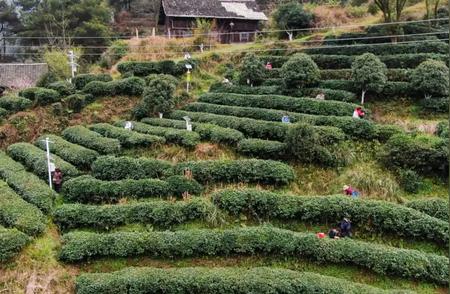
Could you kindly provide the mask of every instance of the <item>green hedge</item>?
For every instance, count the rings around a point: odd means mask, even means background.
[[[186,71],[185,64],[188,63],[195,67],[197,60],[181,61],[177,63],[170,60],[163,60],[161,61],[136,61],[122,62],[118,64],[117,69],[121,74],[125,74],[125,73],[143,77],[147,76],[151,74],[167,74],[175,76],[179,76],[183,75]]]
[[[189,148],[193,148],[200,143],[200,136],[195,132],[190,132],[186,130],[175,129],[171,128],[155,126],[151,126],[144,123],[137,122],[133,122],[133,129],[135,132],[163,137],[167,143],[171,143],[175,144]],[[121,127],[125,127],[125,121],[117,121],[114,125]]]
[[[410,201],[405,204],[406,206],[414,209],[429,215],[447,222],[449,221],[449,201],[446,199],[434,198],[429,199],[422,199]]]
[[[424,136],[413,137],[402,134],[393,136],[389,139],[380,154],[380,159],[385,166],[389,168],[395,168],[410,169],[422,174],[423,175],[429,175],[432,173],[443,176],[448,176],[448,150],[447,141],[438,137]]]
[[[43,232],[46,225],[46,218],[37,207],[25,201],[8,186],[5,182],[0,180],[0,223],[4,226],[9,227],[13,227],[29,235],[34,236]]]
[[[8,112],[12,112],[13,113],[25,110],[31,108],[33,103],[29,99],[18,96],[14,96],[10,95],[11,96],[1,96],[0,99],[0,108],[6,109]]]
[[[49,188],[48,184],[47,184],[32,173],[26,171],[24,166],[8,157],[4,152],[0,152],[0,178],[4,180],[10,187],[25,200],[30,203],[35,205],[45,213],[51,212],[53,206],[53,202],[56,197],[56,192]]]
[[[212,103],[216,104],[232,106],[254,107],[267,108],[309,114],[328,115],[347,116],[351,116],[357,105],[355,104],[345,102],[320,100],[308,98],[296,98],[287,96],[269,95],[250,95],[214,93],[209,93],[200,96],[198,102]]]
[[[16,229],[7,229],[0,226],[0,261],[2,262],[6,261],[14,256],[19,253],[26,244],[30,241],[30,237]]]
[[[280,92],[279,86],[263,86],[253,87],[242,85],[225,85],[221,83],[214,83],[216,84],[212,84],[209,90],[210,92],[221,93],[233,93],[242,94],[265,95],[272,95],[279,94]]]
[[[354,119],[350,116],[346,117],[337,116],[313,115],[289,112],[278,110],[250,107],[227,106],[205,103],[190,103],[182,109],[189,111],[208,113],[232,116],[233,117],[241,117],[269,121],[273,121],[280,122],[282,117],[285,115],[289,115],[291,123],[303,122],[319,126],[325,126],[336,127],[342,130],[346,135],[359,138],[370,139],[377,138],[376,125],[367,120],[358,120]]]
[[[448,223],[405,206],[383,201],[363,200],[357,200],[344,196],[308,197],[287,195],[258,190],[250,189],[246,190],[226,190],[218,192],[213,195],[213,201],[217,206],[233,215],[245,214],[258,219],[266,219],[297,220],[315,223],[337,223],[345,217],[349,217],[354,225],[371,228],[376,231],[405,237],[432,240],[441,244],[447,244],[449,227]]]
[[[230,116],[196,112],[192,112],[177,110],[169,114],[169,118],[181,120],[185,116],[190,117],[193,121],[203,123],[209,123],[217,125],[221,127],[234,129],[241,132],[247,137],[280,141],[284,141],[289,127],[289,125],[278,122],[274,122],[264,121],[247,118],[241,118]]]
[[[74,262],[96,257],[123,257],[144,255],[152,257],[179,258],[202,256],[227,256],[231,254],[251,255],[256,254],[268,254],[291,257],[306,257],[324,262],[342,264],[351,264],[368,269],[380,274],[432,281],[444,285],[448,284],[448,271],[449,261],[447,257],[431,254],[423,253],[419,251],[402,249],[354,240],[347,238],[337,240],[328,238],[320,239],[314,234],[301,233],[269,227],[250,227],[225,230],[195,230],[168,232],[150,232],[146,233],[130,232],[121,232],[106,234],[100,234],[85,232],[72,232],[63,236],[60,260],[68,262]]]
[[[166,140],[162,137],[152,135],[144,134],[130,130],[118,127],[105,123],[98,123],[98,124],[89,125],[89,129],[100,134],[105,137],[109,138],[118,139],[122,146],[127,147],[146,146],[150,146],[158,144],[164,144]]]
[[[199,134],[202,140],[208,140],[216,143],[230,145],[234,146],[242,139],[244,138],[244,135],[239,131],[230,128],[222,127],[213,124],[205,123],[192,123],[194,131]],[[150,118],[145,118],[141,120],[142,122],[150,125],[166,127],[182,129],[186,129],[186,125],[185,121],[178,120]]]
[[[438,41],[429,41],[427,42],[422,42],[398,44],[383,44],[353,45],[336,47],[336,46],[327,47],[309,48],[303,49],[303,52],[310,54],[329,54],[340,55],[338,54],[347,55],[359,55],[365,53],[372,53],[376,55],[405,54],[431,53],[448,54],[449,50],[449,46],[446,42]]]
[[[251,293],[266,294],[281,294],[294,293],[298,294],[321,293],[349,294],[372,293],[407,293],[403,291],[377,289],[370,286],[355,283],[345,280],[312,273],[295,271],[286,269],[258,267],[246,268],[233,267],[229,268],[202,268],[198,267],[192,268],[178,268],[166,269],[142,267],[138,268],[127,268],[117,272],[107,273],[91,273],[79,275],[76,281],[77,294],[95,294],[106,293],[110,294],[121,293],[159,293],[163,290],[165,294],[198,293],[245,294]]]
[[[66,97],[62,100],[65,106],[69,109],[75,113],[80,113],[83,108],[88,104],[92,102],[94,99],[93,95],[89,94],[82,94],[78,93],[76,94],[70,95]]]
[[[150,178],[164,178],[173,175],[173,165],[168,161],[146,158],[117,157],[111,156],[102,156],[93,162],[92,167],[92,175],[96,178],[103,180],[141,179]]]
[[[56,91],[51,89],[36,87],[31,87],[33,88],[28,88],[23,90],[19,92],[19,96],[23,97],[32,101],[34,105],[41,105],[41,106],[50,104],[56,102],[57,102],[61,99],[60,94]]]
[[[185,179],[186,184],[177,177],[174,183],[177,186],[172,186],[169,182],[170,177],[164,181],[157,179],[140,179],[138,180],[128,179],[117,181],[104,181],[96,179],[90,176],[83,176],[69,180],[63,184],[63,195],[69,200],[83,203],[116,202],[121,198],[144,198],[153,197],[182,196],[176,194],[178,186],[190,186],[192,190],[185,190],[193,194],[199,194],[203,188],[193,180],[189,180]]]
[[[67,230],[75,228],[95,228],[109,230],[119,226],[130,224],[149,224],[157,226],[161,228],[169,228],[172,226],[194,220],[202,220],[206,221],[214,212],[215,208],[209,201],[199,198],[194,198],[189,201],[180,201],[172,202],[160,200],[140,202],[128,204],[112,205],[101,205],[65,204],[57,208],[53,214],[54,222],[63,230]]]
[[[44,141],[47,136],[52,143],[49,144],[50,152],[55,154],[59,156],[66,161],[80,168],[85,169],[89,168],[93,161],[99,156],[98,152],[81,146],[76,144],[71,143],[58,136],[49,134],[50,135],[44,135],[40,137],[35,141],[35,145],[42,149],[42,150],[46,150],[46,145]]]
[[[253,157],[257,158],[272,159],[282,159],[286,157],[287,151],[287,147],[285,143],[277,141],[264,140],[258,139],[244,139],[238,142],[237,148],[237,152],[244,155]]]
[[[435,134],[440,137],[444,139],[449,138],[449,122],[447,121],[441,121],[436,125],[436,129]]]
[[[62,132],[63,137],[67,140],[75,144],[81,145],[87,148],[95,150],[103,154],[107,154],[116,153],[120,150],[120,144],[119,140],[110,138],[106,138],[97,133],[90,130],[80,125],[67,128]]]
[[[327,70],[321,70],[321,80],[351,80],[352,73],[352,69],[329,69]],[[394,68],[389,68],[387,71],[387,77],[389,81],[406,82],[410,82],[410,76],[412,72],[412,69]]]
[[[143,79],[136,77],[132,77],[128,78],[107,82],[97,81],[90,82],[83,88],[83,92],[96,96],[124,95],[127,96],[139,96],[143,93],[145,86],[145,82]]]
[[[449,98],[447,97],[443,97],[439,98],[435,98],[423,99],[420,101],[420,105],[423,111],[427,112],[436,113],[448,113],[449,107]]]
[[[27,143],[15,143],[17,144],[10,145],[7,149],[8,154],[14,159],[22,163],[37,175],[45,180],[48,179],[48,170],[46,152],[31,144]],[[58,156],[52,154],[53,161],[56,168],[60,168],[64,176],[64,179],[69,179],[78,176],[82,173],[78,169],[71,164],[65,161]]]
[[[2,119],[6,118],[7,114],[8,116],[9,111],[5,109],[0,107],[0,123]]]
[[[383,98],[389,99],[393,97],[402,97],[417,96],[417,92],[412,89],[411,85],[407,82],[387,82],[379,93],[370,93],[371,95]],[[358,89],[351,80],[325,80],[320,82],[320,87],[333,89],[338,90],[342,90],[355,93],[360,94]]]
[[[82,74],[75,76],[72,81],[76,88],[76,89],[81,90],[89,83],[93,81],[109,82],[113,80],[111,76],[108,74]]]
[[[286,185],[295,179],[294,170],[288,165],[284,163],[276,161],[268,160],[249,159],[247,160],[218,160],[196,161],[184,162],[178,163],[175,167],[175,174],[182,174],[184,169],[189,168],[192,172],[194,179],[202,183],[215,183],[219,182],[226,183],[237,183],[241,182],[280,185]]]
[[[64,81],[59,81],[51,83],[46,87],[49,89],[51,89],[56,91],[59,93],[60,97],[63,97],[71,95],[75,93],[75,88],[70,82]]]

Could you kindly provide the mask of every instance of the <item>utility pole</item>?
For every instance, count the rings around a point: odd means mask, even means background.
[[[68,54],[69,60],[69,64],[71,68],[71,77],[70,82],[75,76],[75,72],[77,72],[77,68],[78,64],[75,63],[75,59],[76,57],[73,51],[71,49]]]
[[[50,141],[48,137],[46,137],[46,139],[41,141],[45,142],[46,147],[46,151],[48,170],[48,179],[50,188],[52,188],[52,178],[51,174],[54,169],[54,165],[51,161],[50,150],[49,144],[54,142]]]

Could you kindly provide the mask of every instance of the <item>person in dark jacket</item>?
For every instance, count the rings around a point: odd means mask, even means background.
[[[63,175],[60,169],[58,168],[57,167],[53,173],[52,178],[53,185],[57,193],[60,193],[61,189],[62,182],[63,178]]]
[[[351,227],[351,222],[348,218],[344,218],[339,224],[340,232],[341,237],[350,237],[352,236]]]
[[[329,231],[328,236],[330,237],[328,238],[334,239],[338,239],[339,237],[339,231],[337,229],[333,228]]]

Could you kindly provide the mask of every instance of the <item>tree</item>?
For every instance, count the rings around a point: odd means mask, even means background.
[[[374,0],[375,5],[382,11],[385,23],[386,22],[391,22],[396,21],[396,22],[400,21],[401,15],[405,6],[407,2],[407,0]]]
[[[134,109],[134,114],[136,118],[141,118],[146,116],[150,114],[159,113],[165,113],[170,111],[174,108],[175,104],[174,98],[174,94],[176,87],[172,81],[168,79],[152,79],[148,85],[145,89],[143,95],[143,99],[139,105]]]
[[[264,72],[265,70],[263,62],[253,53],[247,53],[243,60],[241,68],[240,76],[240,82],[243,84],[250,82],[251,86],[260,84],[264,79]]]
[[[312,26],[313,19],[313,15],[311,13],[304,10],[302,5],[297,2],[292,2],[280,5],[273,15],[273,18],[277,28],[286,31],[288,35],[290,40],[292,40],[293,36],[297,35],[300,31],[292,31],[296,29],[309,28]]]
[[[435,95],[438,96],[447,96],[449,89],[449,69],[444,62],[433,60],[428,60],[421,63],[413,72],[411,79],[411,84],[415,89],[419,91],[427,97]]]
[[[14,35],[20,31],[21,26],[19,18],[14,5],[8,1],[4,0],[0,0],[0,43],[3,50],[0,50],[0,57],[2,52],[6,57],[6,48],[8,43],[6,37],[10,37]]]
[[[361,96],[361,104],[364,104],[365,95],[367,91],[373,91],[378,92],[382,90],[387,80],[386,73],[387,75],[387,69],[385,64],[381,62],[378,57],[371,53],[366,53],[357,57],[352,64],[352,78],[356,86],[358,86],[362,93]]]
[[[293,55],[286,63],[284,63],[281,69],[281,77],[284,83],[284,87],[288,89],[293,88],[301,88],[306,87],[313,86],[319,82],[320,78],[320,71],[318,67],[311,57],[303,53]]]

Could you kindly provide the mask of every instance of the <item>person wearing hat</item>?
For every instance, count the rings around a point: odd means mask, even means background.
[[[348,218],[344,218],[339,224],[340,232],[340,236],[343,237],[350,237],[352,236],[351,229],[351,222]]]
[[[347,185],[344,185],[343,187],[343,191],[345,195],[350,196],[354,199],[359,197],[359,192],[355,189]]]

